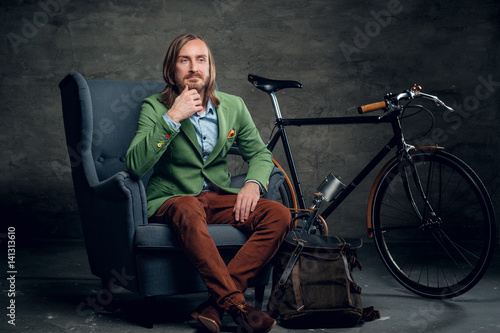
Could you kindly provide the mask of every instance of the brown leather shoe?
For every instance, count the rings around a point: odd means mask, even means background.
[[[219,333],[222,325],[221,322],[224,312],[216,303],[212,298],[211,298],[197,307],[197,309],[190,315],[209,331],[213,333]]]
[[[249,304],[245,301],[242,301],[235,304],[235,303],[227,297],[226,302],[231,305],[225,310],[230,314],[237,325],[239,329],[238,332],[253,333],[266,333],[272,330],[276,323],[274,319],[264,312],[257,309]]]

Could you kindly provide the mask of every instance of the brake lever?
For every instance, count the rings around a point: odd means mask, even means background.
[[[404,107],[398,104],[394,104],[390,99],[385,99],[386,101],[386,105],[387,105],[384,112],[381,116],[378,117],[378,120],[380,120],[384,118],[390,114],[395,111],[401,111],[403,108]]]
[[[451,112],[454,112],[454,109],[448,106],[437,97],[436,96],[420,92],[419,91],[419,95],[434,102],[437,107],[442,106],[444,107]]]

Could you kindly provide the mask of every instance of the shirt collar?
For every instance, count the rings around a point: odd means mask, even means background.
[[[209,99],[207,103],[207,109],[206,107],[207,113],[211,113],[215,112],[216,109],[211,100]]]
[[[203,118],[209,115],[213,115],[216,111],[216,109],[211,100],[209,99],[207,103],[207,106],[205,112],[204,111],[201,115],[197,113],[193,114],[192,117],[201,118]]]

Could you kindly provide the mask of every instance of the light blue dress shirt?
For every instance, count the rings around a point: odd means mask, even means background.
[[[195,129],[197,140],[205,163],[217,142],[219,134],[218,127],[218,121],[216,109],[211,100],[209,100],[205,111],[200,116],[197,112],[189,118]],[[177,131],[181,128],[181,124],[175,122],[165,113],[163,117],[166,122],[169,125]],[[205,178],[204,185],[204,190],[210,190],[210,186]],[[262,192],[261,184],[253,180],[247,180],[247,182],[253,182],[258,183]]]
[[[203,158],[205,162],[215,146],[218,138],[218,122],[216,109],[211,101],[209,100],[205,111],[200,116],[197,112],[189,118],[195,129],[197,139]],[[163,117],[167,123],[169,125],[177,131],[181,128],[181,124],[175,122],[165,113]]]
[[[218,138],[218,124],[217,113],[215,108],[209,99],[206,110],[200,115],[197,113],[190,117],[190,120],[193,125],[194,126],[200,148],[204,161],[205,162],[215,146],[217,142]]]

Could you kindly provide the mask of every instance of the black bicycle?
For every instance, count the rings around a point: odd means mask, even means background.
[[[279,190],[279,200],[292,210],[296,228],[306,228],[312,233],[329,234],[325,220],[352,192],[367,175],[395,148],[395,156],[384,165],[376,177],[368,198],[367,223],[368,235],[373,238],[380,257],[389,271],[405,288],[421,296],[432,298],[451,298],[463,294],[475,286],[485,273],[491,261],[496,241],[494,212],[490,197],[480,179],[468,165],[441,147],[415,147],[406,143],[402,124],[409,110],[431,112],[423,106],[414,104],[419,98],[430,100],[436,105],[452,110],[436,97],[422,92],[420,87],[416,85],[400,93],[385,95],[383,101],[363,106],[358,108],[360,115],[383,109],[383,114],[379,116],[367,116],[287,119],[282,116],[275,92],[287,88],[302,88],[302,84],[296,81],[268,79],[250,74],[247,79],[257,88],[268,94],[271,99],[275,115],[275,127],[267,144],[271,152],[281,140],[290,173],[290,178],[278,162],[273,162],[285,172],[285,181]],[[394,135],[346,187],[334,174],[328,175],[318,189],[311,206],[307,208],[286,131],[287,126],[360,124],[375,124],[389,123]],[[320,211],[321,202],[330,203]]]

